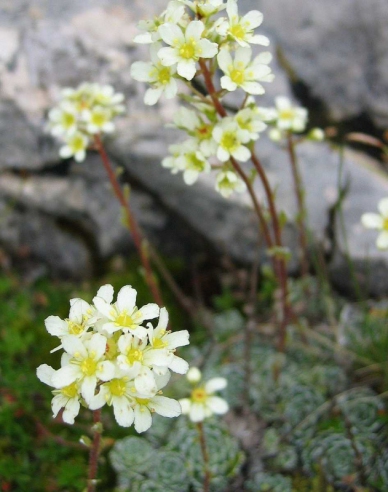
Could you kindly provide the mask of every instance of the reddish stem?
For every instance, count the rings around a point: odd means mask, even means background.
[[[162,298],[154,276],[152,270],[148,255],[146,252],[146,244],[139,227],[132,213],[129,203],[124,194],[117,179],[117,177],[99,135],[95,135],[95,144],[107,173],[115,194],[125,212],[127,220],[128,227],[132,235],[134,242],[139,254],[141,262],[144,268],[146,280],[155,301],[159,306],[163,306]]]
[[[202,422],[198,422],[197,427],[199,435],[201,449],[204,462],[204,475],[203,492],[210,492],[210,481],[211,475],[210,477],[209,462],[209,457],[207,449],[204,428]]]
[[[94,426],[95,426],[92,445],[90,450],[89,461],[88,477],[87,492],[95,492],[96,488],[96,484],[98,465],[98,460],[100,449],[101,433],[101,429],[97,428],[101,425],[101,410],[94,410],[93,415]]]
[[[291,133],[288,133],[287,140],[287,144],[290,160],[293,178],[295,194],[297,198],[298,212],[297,225],[298,223],[299,233],[300,249],[301,273],[302,277],[306,276],[309,270],[308,259],[308,247],[306,231],[306,210],[303,189],[303,184],[298,164],[293,138]]]

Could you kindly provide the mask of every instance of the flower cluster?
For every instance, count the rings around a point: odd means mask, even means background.
[[[124,98],[123,94],[115,93],[111,85],[102,86],[98,84],[84,83],[75,89],[66,88],[62,92],[62,98],[58,105],[49,112],[49,127],[52,135],[61,139],[64,143],[60,150],[60,157],[65,158],[74,157],[79,163],[85,159],[86,152],[96,135],[114,132],[113,118],[124,111],[123,102]]]
[[[188,415],[190,420],[193,422],[200,422],[214,414],[225,414],[229,409],[228,403],[223,399],[214,395],[215,392],[223,389],[227,386],[227,382],[225,378],[218,377],[210,379],[210,380],[201,384],[202,375],[198,368],[192,367],[188,372],[186,376],[190,383],[194,385],[189,398],[180,399],[180,403],[182,408],[182,413]]]
[[[263,82],[270,82],[274,79],[269,64],[273,58],[268,51],[253,55],[252,45],[269,46],[269,39],[254,32],[262,24],[263,16],[259,11],[253,10],[242,16],[238,13],[237,0],[201,0],[171,0],[162,14],[151,21],[142,21],[139,26],[143,33],[135,37],[135,42],[150,44],[150,62],[136,61],[131,68],[132,77],[136,80],[146,82],[150,85],[145,94],[144,100],[147,105],[154,105],[164,93],[165,98],[174,98],[178,93],[178,82],[188,85],[192,92],[192,96],[184,96],[191,108],[182,108],[174,117],[174,126],[185,132],[188,138],[183,143],[170,146],[171,155],[163,160],[162,165],[175,173],[182,172],[184,180],[189,185],[193,184],[201,174],[216,170],[215,189],[225,197],[229,197],[232,193],[244,191],[246,186],[236,172],[233,160],[245,162],[251,158],[251,145],[266,128],[253,98],[247,96],[237,114],[224,116],[217,111],[211,98],[197,94],[191,82],[200,73],[204,74],[204,65],[211,77],[219,67],[223,74],[220,80],[221,90],[219,94],[220,99],[227,93],[239,89],[250,95],[264,94]]]
[[[380,231],[380,232],[377,238],[376,244],[379,249],[384,250],[388,249],[388,198],[383,198],[378,204],[378,208],[379,214],[375,213],[366,213],[362,215],[361,219],[363,226],[369,229],[374,229]]]
[[[52,410],[55,417],[63,407],[63,421],[72,424],[80,409],[81,404],[92,410],[99,409],[106,404],[113,407],[115,417],[119,425],[129,428],[133,423],[137,432],[143,432],[151,426],[153,411],[165,417],[175,417],[181,415],[181,405],[175,400],[162,396],[162,388],[169,382],[170,370],[180,374],[186,374],[189,365],[182,359],[175,355],[175,348],[189,344],[189,335],[186,330],[172,333],[168,330],[168,314],[166,309],[151,303],[140,308],[136,306],[137,291],[130,286],[123,287],[118,293],[116,302],[113,303],[114,292],[112,285],[105,285],[98,290],[92,305],[79,298],[71,300],[69,317],[63,320],[57,316],[50,316],[45,320],[46,329],[50,334],[59,338],[60,346],[64,351],[61,360],[61,368],[55,370],[46,364],[39,366],[36,373],[40,380],[53,388]],[[150,323],[144,326],[145,321],[160,317],[156,328]]]

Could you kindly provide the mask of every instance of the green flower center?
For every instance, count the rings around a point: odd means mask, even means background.
[[[106,123],[107,119],[106,114],[99,112],[97,113],[92,113],[91,121],[95,126],[100,127],[104,125]]]
[[[76,323],[70,320],[67,320],[68,327],[69,331],[69,334],[76,335],[82,334],[84,330],[84,326],[82,324]]]
[[[124,310],[116,317],[115,324],[118,326],[120,326],[128,328],[136,328],[136,326],[132,326],[135,324],[132,317],[128,314],[128,312]]]
[[[127,359],[129,364],[131,365],[135,363],[136,362],[142,362],[143,360],[143,352],[140,350],[135,348],[131,348],[128,352],[127,355]]]
[[[97,363],[93,358],[89,357],[85,359],[84,359],[81,364],[81,369],[84,375],[86,376],[90,376],[94,375],[97,369]]]
[[[168,346],[168,343],[163,341],[161,338],[154,338],[153,343],[153,348],[160,349],[164,348]]]
[[[290,109],[285,109],[280,111],[279,114],[279,119],[286,119],[288,120],[293,118],[294,116],[294,112],[292,108],[288,108]]]
[[[205,124],[196,129],[196,134],[197,138],[202,141],[207,139],[210,137],[211,133],[212,130],[210,125],[205,125]]]
[[[164,67],[160,69],[158,73],[158,82],[161,84],[165,85],[169,83],[171,79],[171,75],[170,68],[168,67]]]
[[[149,401],[150,401],[149,399],[137,398],[136,399],[137,403],[141,405],[148,405]]]
[[[78,390],[76,382],[64,387],[60,390],[62,394],[66,397],[71,398],[75,398],[78,394]]]
[[[126,382],[123,377],[122,379],[114,379],[107,383],[110,392],[113,396],[117,396],[119,397],[123,396],[126,392]]]
[[[388,231],[388,217],[386,218],[384,218],[383,221],[383,230],[384,230]]]
[[[196,51],[196,45],[195,41],[189,41],[189,42],[182,45],[179,50],[179,55],[183,58],[188,60],[194,58]]]
[[[205,163],[197,157],[195,153],[193,153],[186,156],[189,162],[188,164],[188,168],[192,170],[198,171],[200,172],[204,170]]]
[[[76,152],[83,151],[85,148],[85,142],[84,138],[80,135],[76,135],[78,136],[73,137],[71,141],[69,146],[70,146],[72,150],[76,153]]]
[[[245,36],[246,34],[246,30],[240,25],[242,24],[237,24],[235,25],[230,27],[229,32],[234,38],[242,40]]]
[[[223,148],[229,151],[232,151],[238,147],[239,143],[235,133],[233,132],[227,132],[223,134],[220,144]]]
[[[63,127],[67,128],[71,128],[76,123],[76,119],[74,114],[70,113],[63,113],[62,115],[61,122]]]
[[[230,77],[232,81],[238,85],[242,85],[244,83],[245,79],[245,75],[243,70],[233,69],[230,74]]]
[[[191,394],[191,399],[196,403],[203,403],[207,400],[208,396],[204,388],[197,388],[193,390]]]

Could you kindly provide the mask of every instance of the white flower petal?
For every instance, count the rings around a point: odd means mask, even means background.
[[[107,304],[111,304],[113,300],[114,290],[112,285],[108,284],[104,285],[105,286],[100,287],[97,293],[97,296],[102,298]]]
[[[189,342],[189,336],[190,338],[189,332],[186,330],[179,330],[181,331],[174,332],[165,336],[164,340],[168,343],[168,348],[174,348],[187,345],[191,342]]]
[[[211,410],[213,412],[216,414],[224,414],[229,410],[229,406],[227,402],[223,399],[219,397],[214,396],[209,398],[208,397],[207,404],[208,406]]]
[[[380,201],[378,204],[378,209],[382,216],[388,218],[388,198],[385,198],[381,200]]]
[[[388,231],[382,231],[378,236],[376,243],[378,248],[382,250],[384,250],[388,249]]]
[[[62,388],[71,384],[78,378],[79,374],[79,370],[77,366],[71,365],[66,366],[62,367],[56,371],[52,376],[52,385],[56,388]]]
[[[251,10],[253,11],[250,11],[241,18],[242,23],[248,26],[250,30],[252,30],[258,27],[262,24],[263,20],[263,14],[260,12],[256,10]]]
[[[152,417],[150,412],[146,406],[142,405],[136,405],[134,413],[134,422],[135,430],[139,433],[145,432],[147,430],[151,427],[152,423]]]
[[[144,97],[144,103],[149,106],[155,105],[159,100],[163,92],[163,88],[162,87],[158,88],[152,88],[152,87],[146,90]]]
[[[177,356],[173,356],[173,357],[168,367],[174,372],[180,374],[185,374],[188,372],[189,368],[189,364],[183,359]]]
[[[145,305],[140,309],[139,309],[138,313],[142,313],[141,314],[143,320],[153,319],[159,316],[160,309],[158,305],[154,303],[150,303]]]
[[[216,377],[218,378],[213,378],[206,382],[205,387],[206,392],[210,394],[223,389],[227,386],[227,381],[226,379],[221,377]]]
[[[152,64],[148,62],[148,63],[140,61],[139,61],[132,63],[131,70],[131,74],[132,78],[138,81],[145,82],[149,82],[153,80],[153,79],[150,74],[151,74],[153,70],[153,66]]]
[[[241,146],[232,152],[233,157],[238,160],[242,162],[245,162],[249,160],[251,156],[251,153],[247,147]]]
[[[364,227],[371,229],[377,229],[379,230],[383,228],[384,222],[383,218],[379,215],[374,213],[367,213],[362,215],[361,220],[362,223]]]
[[[173,399],[162,396],[156,396],[151,400],[151,405],[155,412],[164,417],[168,417],[170,418],[174,417],[178,417],[182,412],[181,406],[179,402]]]
[[[88,376],[83,379],[81,386],[81,393],[87,404],[88,402],[92,400],[93,396],[94,396],[97,383],[97,378],[94,376]]]
[[[57,316],[49,316],[45,321],[45,326],[48,333],[54,336],[60,337],[66,334],[68,334],[67,323],[63,320]]]
[[[224,73],[229,73],[229,68],[232,64],[233,66],[233,61],[229,51],[226,49],[221,49],[217,55],[217,59],[219,66]]]
[[[120,426],[125,427],[130,427],[134,421],[135,415],[133,408],[131,406],[129,401],[122,398],[115,398],[113,405],[114,414],[117,422]]]
[[[117,307],[120,312],[125,310],[130,313],[136,305],[136,301],[137,293],[135,289],[128,285],[121,288],[117,296]]]
[[[161,62],[164,66],[170,66],[174,65],[178,63],[180,59],[177,52],[174,48],[164,47],[165,48],[161,48],[158,52],[158,57],[160,58]]]
[[[192,403],[189,412],[189,417],[192,422],[199,422],[204,420],[205,418],[205,408],[203,404],[196,403]]]
[[[184,78],[188,80],[192,80],[194,78],[196,71],[196,65],[195,61],[191,60],[184,60],[180,59],[177,66],[177,73]]]
[[[78,399],[74,398],[73,398],[68,401],[68,402],[65,407],[64,411],[62,415],[63,421],[73,426],[75,417],[78,415],[80,408],[80,403]]]
[[[52,376],[54,375],[55,371],[52,367],[46,364],[41,364],[37,369],[36,373],[39,380],[45,384],[52,386]]]
[[[197,39],[201,38],[201,36],[205,28],[205,27],[202,21],[193,21],[189,23],[186,29],[185,36],[186,40],[190,40],[192,38],[196,40]]]
[[[162,39],[166,44],[174,46],[185,42],[185,38],[182,31],[178,26],[171,23],[165,23],[159,27],[158,31]]]

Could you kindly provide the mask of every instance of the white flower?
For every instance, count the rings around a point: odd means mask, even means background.
[[[59,153],[61,158],[69,158],[73,156],[77,162],[81,162],[85,159],[86,155],[86,151],[88,147],[89,143],[88,137],[84,134],[80,132],[76,132],[65,138],[65,145],[61,147]]]
[[[168,100],[176,96],[178,88],[174,76],[176,72],[176,67],[173,66],[169,67],[163,65],[157,55],[157,52],[161,49],[161,44],[155,43],[150,47],[151,62],[135,62],[131,67],[131,75],[136,80],[150,83],[151,87],[146,91],[144,99],[145,104],[150,105],[156,104],[163,92]]]
[[[246,186],[244,182],[236,174],[236,173],[230,170],[224,170],[217,174],[216,180],[216,184],[215,189],[225,198],[229,198],[233,192],[243,192],[246,190]]]
[[[188,363],[181,358],[175,355],[175,351],[177,347],[184,346],[189,344],[189,332],[184,330],[173,332],[167,330],[168,324],[168,313],[165,308],[161,308],[160,313],[159,322],[156,328],[153,328],[149,322],[148,327],[148,335],[150,344],[153,349],[167,351],[169,360],[167,366],[160,366],[154,365],[154,371],[158,374],[164,374],[169,369],[180,374],[185,374],[189,368]]]
[[[145,398],[140,395],[135,398],[134,415],[134,421],[135,430],[139,433],[144,432],[150,428],[152,424],[152,413],[156,413],[164,417],[172,418],[181,415],[182,411],[180,403],[173,399],[157,395],[149,398]]]
[[[152,346],[148,345],[146,340],[141,340],[130,334],[126,334],[119,337],[118,346],[120,353],[117,358],[117,365],[132,379],[134,379],[134,385],[137,392],[147,395],[152,394],[156,392],[156,381],[152,369],[156,366],[167,367],[170,361],[168,350],[153,349]]]
[[[102,329],[111,334],[119,330],[135,333],[138,338],[144,338],[147,334],[146,328],[140,326],[144,321],[157,317],[159,313],[159,308],[156,304],[150,303],[138,309],[136,305],[136,301],[137,291],[130,286],[124,286],[119,292],[117,296],[117,301],[112,306],[113,296],[113,287],[110,291],[104,298],[98,295],[93,299],[94,307],[108,320],[102,324]]]
[[[305,130],[307,122],[308,117],[308,113],[306,109],[302,107],[293,106],[291,102],[287,97],[280,96],[275,98],[275,103],[277,114],[276,121],[276,125],[279,130],[287,131],[302,132]]]
[[[236,114],[234,118],[238,124],[241,129],[248,131],[251,140],[257,140],[259,137],[259,133],[264,131],[268,126],[263,122],[261,117],[255,109],[248,107],[241,110]]]
[[[223,399],[214,395],[215,392],[224,389],[227,385],[226,379],[218,377],[211,379],[204,384],[196,387],[192,390],[190,398],[187,398],[179,400],[182,408],[182,413],[189,416],[190,420],[193,422],[200,422],[214,414],[225,414],[229,409],[227,402]]]
[[[115,368],[112,362],[105,360],[106,338],[100,334],[97,333],[92,335],[90,339],[83,342],[74,335],[70,335],[62,339],[62,343],[65,351],[71,356],[67,364],[62,367],[57,371],[53,375],[51,380],[54,387],[60,389],[77,381],[80,383],[80,390],[83,397],[88,404],[94,395],[98,380],[107,381],[113,377]]]
[[[277,128],[271,128],[268,134],[270,139],[275,142],[280,142],[284,136],[282,131],[281,131]]]
[[[314,141],[320,142],[325,140],[325,133],[323,129],[319,128],[315,128],[311,129],[308,135],[308,138]]]
[[[223,0],[197,0],[193,1],[187,0],[179,0],[183,3],[188,6],[193,12],[198,14],[203,17],[208,17],[215,14],[224,9],[226,5],[223,2]]]
[[[251,61],[252,51],[250,47],[236,49],[234,61],[227,48],[221,49],[217,57],[219,65],[225,74],[221,79],[221,87],[229,91],[234,91],[239,87],[249,94],[259,95],[265,92],[264,87],[258,82],[272,82],[274,77],[269,66],[268,66],[273,56],[268,52],[261,53]]]
[[[124,95],[121,93],[116,93],[114,89],[111,85],[107,85],[101,86],[98,84],[93,84],[93,89],[94,104],[106,107],[108,107],[116,114],[123,112],[125,108],[122,104],[124,100]]]
[[[210,164],[202,153],[198,149],[198,144],[195,140],[191,139],[179,144],[173,145],[168,148],[174,154],[162,160],[162,167],[170,168],[172,173],[174,174],[180,171],[183,172],[184,182],[190,186],[196,182],[200,173],[205,172],[209,172],[211,168]]]
[[[86,131],[93,135],[101,133],[102,132],[107,133],[111,133],[114,131],[115,127],[112,121],[112,111],[108,108],[101,106],[95,106],[90,109],[87,109],[82,112],[82,117],[86,124]]]
[[[175,126],[186,131],[187,133],[197,141],[198,148],[205,157],[208,157],[216,154],[217,146],[213,138],[212,133],[214,127],[214,123],[207,122],[200,116],[195,111],[182,107],[177,112],[174,117],[174,122]]]
[[[192,80],[196,72],[196,62],[201,58],[212,58],[218,53],[218,45],[200,37],[205,29],[205,25],[200,21],[191,21],[184,32],[181,28],[171,23],[166,23],[159,27],[159,32],[163,41],[171,47],[164,47],[159,50],[158,55],[163,65],[170,66],[177,64],[177,71],[179,75],[188,80]]]
[[[362,215],[361,220],[363,226],[369,229],[374,229],[380,231],[380,233],[377,238],[376,244],[379,249],[384,250],[388,249],[388,198],[383,198],[378,204],[379,214],[373,213],[367,213]]]
[[[52,135],[57,137],[61,136],[65,136],[72,133],[77,130],[78,119],[77,110],[74,104],[67,101],[63,101],[58,107],[51,110],[48,115],[50,122],[50,126]]]
[[[53,391],[54,396],[51,405],[53,413],[53,418],[55,418],[61,408],[65,408],[62,415],[63,421],[69,424],[74,424],[74,418],[78,415],[80,408],[80,390],[79,383],[76,381],[66,386],[65,386],[58,390]],[[55,387],[52,383],[52,378],[56,371],[51,367],[46,364],[42,364],[37,369],[37,377],[44,383],[50,386]]]
[[[257,44],[265,46],[269,46],[269,40],[266,36],[253,34],[254,29],[261,25],[263,20],[263,14],[256,10],[250,11],[242,17],[238,15],[237,0],[228,0],[226,8],[229,20],[219,23],[217,30],[221,36],[226,36],[228,35],[241,46],[245,47],[251,44]]]
[[[141,30],[146,32],[137,35],[134,39],[134,42],[140,44],[149,44],[157,42],[161,39],[159,31],[158,32],[159,27],[165,23],[170,23],[174,24],[185,25],[185,8],[181,2],[172,0],[168,5],[166,10],[159,16],[154,17],[152,20],[143,20],[138,23],[137,27]]]
[[[227,117],[222,119],[220,123],[217,124],[213,131],[213,137],[218,144],[217,157],[220,161],[224,162],[228,160],[232,157],[245,163],[250,158],[251,154],[248,148],[243,145],[244,143],[248,143],[250,140],[249,132],[241,129],[236,121],[231,117]]]
[[[106,404],[113,407],[114,414],[117,422],[120,426],[127,427],[131,426],[134,420],[134,412],[133,408],[135,401],[132,395],[134,382],[125,372],[117,368],[113,378],[108,382],[101,385],[99,389],[99,393],[92,398],[89,404],[89,409],[94,410],[98,409]]]

